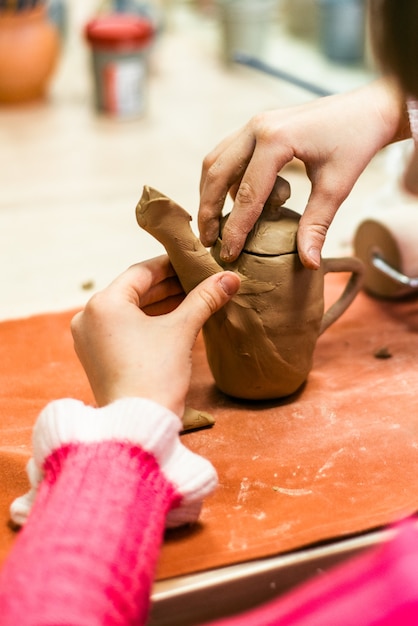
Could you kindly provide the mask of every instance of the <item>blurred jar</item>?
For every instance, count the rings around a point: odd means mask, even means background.
[[[146,18],[136,15],[116,13],[100,16],[88,23],[86,27],[86,37],[91,46],[94,83],[95,102],[97,110],[122,119],[135,118],[141,116],[145,111],[147,99],[148,65],[148,52],[153,39],[154,31],[152,23]]]
[[[134,15],[139,15],[148,19],[153,23],[155,36],[162,30],[163,22],[163,17],[161,9],[159,5],[160,3],[155,0],[103,0],[98,8],[97,15],[105,15],[111,13],[126,13]]]
[[[228,63],[234,61],[236,54],[242,53],[251,57],[260,58],[266,49],[271,33],[271,26],[277,16],[277,0],[217,0],[217,8],[221,33],[224,60]]]
[[[40,6],[34,9],[27,9],[15,12],[10,10],[0,12],[0,103],[20,103],[39,99],[45,96],[47,89],[59,56],[60,42],[58,31],[48,18],[47,12],[44,6]]]
[[[347,64],[363,62],[365,54],[365,35],[366,13],[365,0],[318,0],[318,8],[319,32],[320,44],[325,56],[334,61]]]
[[[148,17],[152,11],[152,5],[149,1],[145,0],[105,0],[101,5],[99,11],[103,13],[110,12],[119,12],[135,14],[135,12]]]
[[[49,19],[55,24],[63,41],[67,37],[68,20],[68,14],[67,3],[63,0],[48,0],[47,6]]]
[[[287,30],[293,35],[299,37],[308,39],[312,38],[316,35],[317,27],[317,0],[282,0],[282,7],[281,14],[283,22]]]

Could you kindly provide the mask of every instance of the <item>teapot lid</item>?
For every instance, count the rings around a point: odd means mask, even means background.
[[[283,254],[296,253],[297,249],[296,235],[300,218],[300,214],[286,207],[266,204],[259,218],[248,235],[244,246],[243,251],[253,255],[266,256],[278,256]],[[221,229],[221,238],[224,224],[227,218],[227,215],[222,222]]]

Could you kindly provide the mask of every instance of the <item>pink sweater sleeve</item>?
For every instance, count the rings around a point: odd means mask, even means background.
[[[25,525],[0,575],[0,603],[3,626],[38,626],[46,624],[69,624],[76,626],[145,624],[148,613],[150,592],[165,525],[176,525],[197,520],[203,499],[217,484],[216,473],[209,462],[185,448],[179,440],[180,421],[172,413],[150,401],[131,398],[118,401],[102,409],[93,409],[71,399],[51,403],[40,416],[34,430],[32,459],[28,467],[32,490],[12,504],[12,518]]]
[[[321,574],[282,597],[238,616],[210,623],[205,626],[418,626],[418,532],[415,520],[409,520],[401,525],[393,539],[346,562],[329,570],[326,574]]]
[[[412,137],[416,144],[418,141],[418,101],[411,98],[407,100],[407,107],[410,125]]]

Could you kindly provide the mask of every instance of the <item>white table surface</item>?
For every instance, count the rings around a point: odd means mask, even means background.
[[[243,66],[226,67],[221,60],[218,24],[213,15],[198,9],[193,2],[163,2],[164,28],[152,53],[147,114],[137,121],[123,122],[96,114],[92,104],[92,77],[89,64],[89,53],[81,34],[82,26],[92,12],[91,3],[74,0],[71,4],[70,31],[46,101],[17,107],[0,107],[0,215],[1,285],[0,320],[81,306],[95,289],[102,288],[129,265],[162,252],[162,247],[136,226],[135,207],[145,183],[154,186],[182,204],[195,218],[197,210],[200,170],[203,157],[227,134],[240,126],[258,111],[310,100],[312,94]],[[326,87],[343,90],[367,81],[372,73],[362,69],[348,69],[328,63],[311,44],[293,39],[278,29],[268,50],[268,61],[316,81],[321,77]],[[339,213],[335,235],[330,233],[326,251],[338,252],[348,245],[346,220],[353,229],[353,211],[346,208]],[[300,171],[292,170],[288,173],[294,194],[288,205],[301,213],[309,191],[308,181]],[[358,193],[375,181],[375,167]],[[355,192],[349,203],[357,209],[359,205]]]

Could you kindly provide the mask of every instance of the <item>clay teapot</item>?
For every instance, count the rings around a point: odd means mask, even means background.
[[[186,293],[212,273],[227,269],[239,273],[242,283],[237,294],[204,325],[203,332],[208,362],[218,388],[227,394],[241,399],[262,400],[282,397],[292,394],[304,383],[312,367],[313,354],[317,339],[347,308],[362,286],[363,263],[354,257],[323,259],[319,270],[308,270],[302,264],[297,253],[296,236],[300,214],[282,205],[291,194],[288,182],[278,176],[278,181],[258,220],[247,238],[243,251],[234,263],[224,263],[220,258],[222,231],[228,216],[223,217],[218,241],[209,252],[194,234],[190,226],[191,216],[175,202],[154,189],[146,186],[136,210],[138,224],[162,243]],[[329,272],[350,272],[351,276],[342,295],[324,314],[324,275]]]

